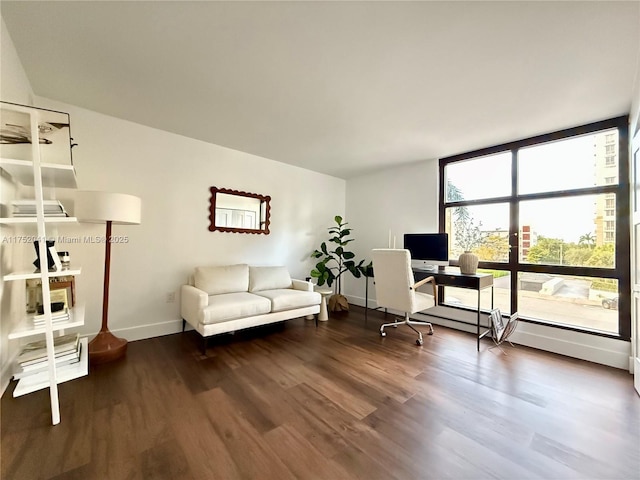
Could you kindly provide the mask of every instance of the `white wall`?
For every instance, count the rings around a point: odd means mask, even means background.
[[[394,241],[397,248],[403,247],[403,233],[429,233],[438,231],[438,164],[435,159],[379,171],[365,176],[347,180],[347,215],[346,219],[354,230],[352,237],[356,240],[350,244],[358,260],[366,258],[365,265],[371,261],[371,248],[385,248],[389,246],[389,232],[391,232],[391,246]],[[365,288],[365,279],[358,280],[348,276],[345,282],[345,293],[351,301],[364,306]]]
[[[128,243],[112,245],[109,326],[113,332],[130,340],[145,338],[178,331],[181,326],[179,314],[179,289],[195,266],[246,262],[251,264],[286,265],[295,278],[307,277],[313,263],[310,257],[332,216],[344,213],[346,181],[285,164],[158,130],[43,98],[36,98],[37,106],[68,112],[71,118],[71,134],[78,146],[73,149],[73,159],[77,172],[79,189],[118,192],[139,196],[142,201],[142,225],[114,226],[113,235],[129,237]],[[210,186],[223,187],[271,196],[271,235],[251,235],[208,231]],[[87,319],[82,333],[96,333],[100,325],[104,248],[102,244],[57,242],[57,250],[68,250],[73,264],[82,264],[83,272],[76,280],[79,300],[86,302]],[[104,235],[104,226],[81,224],[74,227],[59,228],[58,234],[76,240],[88,235]],[[73,190],[58,191],[57,196],[72,210]],[[166,303],[167,293],[176,293],[176,303]]]
[[[11,373],[8,368],[12,353],[15,348],[6,339],[12,316],[19,308],[20,299],[24,298],[17,282],[2,282],[2,275],[13,269],[15,250],[11,244],[0,244],[0,387],[0,392],[4,390],[10,379]],[[15,103],[30,105],[33,97],[33,91],[5,25],[4,20],[0,18],[0,100]],[[16,185],[6,173],[0,170],[0,203],[2,207],[0,215],[4,215],[5,209],[11,199],[15,198],[18,189]],[[11,233],[12,229],[0,225],[0,240]]]
[[[640,53],[636,61],[636,69],[631,108],[630,115],[630,125],[629,136],[631,140],[640,133]],[[632,349],[630,363],[630,370],[636,372],[636,379],[640,366],[640,339],[637,338],[636,332],[640,331],[638,324],[640,320],[636,311],[634,292],[632,291],[631,296],[632,301],[631,314]],[[640,253],[637,249],[636,243],[632,237],[631,246],[631,256],[632,262],[636,262]],[[635,166],[630,167],[630,183],[632,191],[635,188],[633,175]],[[634,288],[634,284],[640,279],[634,278],[634,264],[631,269],[632,272],[632,289]],[[630,153],[630,160],[633,161],[633,150]],[[640,23],[640,11],[637,22]],[[631,217],[635,214],[632,210]],[[631,223],[633,229],[633,220]]]
[[[629,134],[630,138],[633,138],[635,133],[640,132],[640,53],[636,59],[635,58],[636,66],[635,79],[633,87],[632,104],[630,110],[630,129]],[[638,22],[640,25],[640,14],[639,12]]]
[[[2,67],[0,70],[0,99],[4,101],[26,105],[31,105],[33,98],[33,90],[25,72],[14,45],[6,27],[4,20],[0,16],[0,58]]]
[[[80,189],[136,194],[142,201],[142,224],[137,226],[114,226],[113,235],[128,237],[128,243],[114,244],[112,250],[109,314],[109,327],[115,334],[133,340],[180,331],[179,289],[195,266],[245,262],[251,264],[286,265],[295,279],[307,277],[313,264],[310,254],[318,245],[335,215],[344,215],[346,184],[344,180],[125,121],[45,98],[35,97],[3,22],[2,27],[2,100],[68,112],[71,119],[71,134],[78,146],[72,150]],[[84,237],[104,235],[104,226],[87,224],[47,229],[47,235],[57,237],[57,250],[69,250],[73,264],[82,266],[82,274],[76,278],[77,297],[86,307],[85,326],[79,332],[91,336],[99,330],[101,321],[104,254],[104,244],[86,242]],[[209,231],[209,189],[212,185],[271,196],[271,235],[234,234]],[[18,341],[7,342],[7,334],[24,311],[24,282],[0,282],[1,317],[0,340],[1,392],[10,379],[10,361],[18,350]],[[33,245],[4,245],[1,249],[3,272],[29,268],[33,259]],[[2,171],[0,199],[4,205],[17,196],[32,196],[32,188],[16,185]],[[60,198],[72,214],[74,190],[46,189],[46,198]],[[2,229],[1,238],[17,233],[12,229]],[[168,293],[175,293],[176,302],[167,304]]]

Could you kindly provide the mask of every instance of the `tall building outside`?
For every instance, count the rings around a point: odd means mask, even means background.
[[[618,183],[618,132],[617,131],[607,131],[594,135],[594,151],[595,172],[594,185],[598,186]],[[616,214],[616,194],[607,194],[605,195],[598,195],[595,204],[594,222],[595,226],[595,245],[615,244]]]

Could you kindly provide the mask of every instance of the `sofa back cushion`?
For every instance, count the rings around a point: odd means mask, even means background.
[[[291,288],[292,282],[287,267],[283,266],[273,266],[257,267],[251,266],[249,269],[249,292],[253,292],[276,289]]]
[[[249,284],[249,266],[246,264],[210,267],[196,267],[194,275],[194,281],[195,287],[206,292],[211,295],[239,292],[247,292]]]

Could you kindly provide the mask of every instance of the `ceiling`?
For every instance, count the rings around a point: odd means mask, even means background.
[[[629,113],[640,53],[640,2],[632,2],[274,2],[140,2],[84,1],[14,2],[2,0],[1,13],[36,95],[58,100],[120,118],[346,179],[388,166],[442,157]]]

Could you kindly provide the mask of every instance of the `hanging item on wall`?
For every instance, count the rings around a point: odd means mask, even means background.
[[[209,190],[211,194],[209,212],[209,231],[257,234],[269,235],[270,215],[270,196],[212,186]]]

